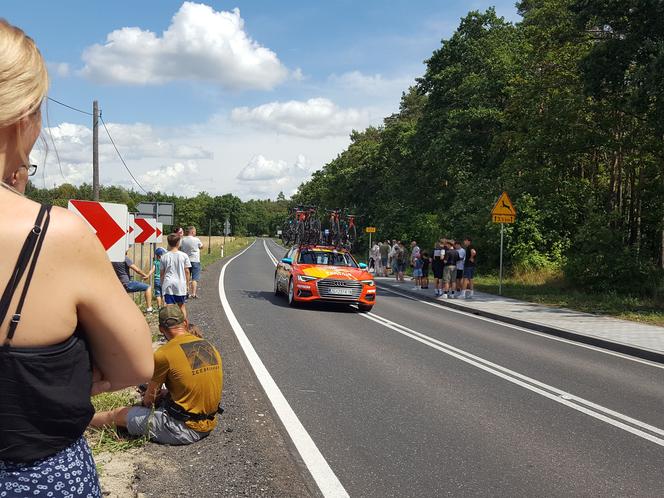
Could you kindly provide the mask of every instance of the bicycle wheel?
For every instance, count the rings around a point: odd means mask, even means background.
[[[321,225],[319,220],[313,219],[310,225],[310,244],[321,244]]]
[[[306,243],[305,238],[305,226],[303,222],[298,222],[296,229],[295,242],[297,245]]]

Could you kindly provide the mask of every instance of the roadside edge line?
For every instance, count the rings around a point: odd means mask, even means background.
[[[311,475],[323,496],[328,497],[348,497],[349,495],[302,424],[258,355],[232,310],[225,293],[224,280],[226,269],[231,262],[243,254],[254,245],[256,240],[251,245],[227,261],[222,268],[219,279],[219,296],[228,320],[258,380]]]

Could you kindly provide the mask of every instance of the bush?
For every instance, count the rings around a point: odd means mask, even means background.
[[[622,294],[637,294],[653,296],[661,295],[664,284],[664,272],[650,263],[642,261],[631,247],[624,245],[618,233],[609,227],[608,215],[593,214],[580,229],[575,239],[564,266],[564,274],[570,283],[593,292],[614,292]]]

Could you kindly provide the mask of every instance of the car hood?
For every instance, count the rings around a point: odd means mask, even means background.
[[[362,269],[336,266],[306,265],[299,265],[298,270],[304,275],[319,278],[330,278],[352,280],[368,280],[373,279],[373,276],[369,273]]]

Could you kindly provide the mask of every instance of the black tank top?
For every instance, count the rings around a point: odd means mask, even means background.
[[[34,226],[23,245],[13,272],[0,300],[0,324],[5,320],[12,300],[26,271],[26,280],[19,296],[19,302],[10,322],[6,339],[0,349],[0,460],[19,462],[31,462],[54,454],[70,445],[82,435],[94,412],[89,398],[92,381],[92,365],[87,344],[83,335],[78,328],[71,337],[62,343],[53,346],[24,348],[12,347],[11,343],[21,319],[21,313],[37,261],[50,220],[50,206],[42,206]]]

